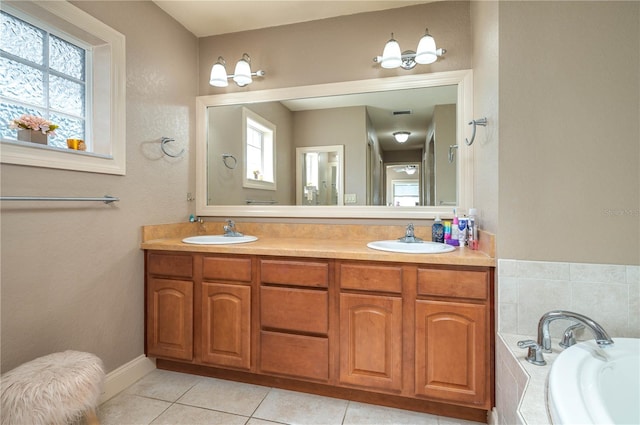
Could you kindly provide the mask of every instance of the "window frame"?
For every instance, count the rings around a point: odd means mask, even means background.
[[[243,164],[243,187],[248,188],[277,191],[277,179],[276,154],[277,150],[276,125],[247,108],[242,107],[242,128]],[[263,130],[262,135],[269,134],[271,146],[271,158],[265,158],[264,140],[262,144],[262,160],[263,164],[267,162],[271,163],[273,177],[273,181],[250,178],[249,173],[252,171],[248,169],[248,133],[249,121],[253,121],[259,127]]]
[[[85,121],[89,123],[85,137],[92,137],[87,143],[95,143],[93,152],[78,151],[57,147],[40,145],[8,139],[1,139],[0,162],[10,164],[120,175],[126,175],[126,99],[125,36],[68,2],[43,2],[23,1],[0,4],[0,9],[70,42],[81,42],[80,47],[90,46],[90,50],[93,57],[93,66],[87,69],[86,80],[94,82],[88,89]],[[60,37],[59,33],[66,34],[69,37]],[[23,19],[24,14],[30,19]]]

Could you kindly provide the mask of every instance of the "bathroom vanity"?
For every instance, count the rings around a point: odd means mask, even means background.
[[[146,355],[157,358],[157,366],[161,368],[296,390],[485,422],[487,413],[493,405],[493,291],[494,271],[493,258],[476,251],[457,250],[453,253],[420,256],[373,251],[360,240],[343,241],[296,238],[263,237],[248,245],[191,246],[182,243],[180,238],[164,238],[142,242],[145,250]]]

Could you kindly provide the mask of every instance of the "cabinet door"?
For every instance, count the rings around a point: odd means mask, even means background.
[[[486,407],[489,381],[487,319],[487,308],[483,305],[463,303],[420,300],[416,304],[416,394],[479,407]]]
[[[147,355],[152,356],[186,360],[192,360],[193,356],[193,281],[163,279],[147,277]]]
[[[251,290],[249,286],[203,282],[202,287],[202,320],[201,337],[202,345],[201,354],[203,363],[245,369],[250,369],[250,308]]]
[[[342,293],[340,297],[340,383],[345,384],[350,384],[392,391],[400,391],[402,386],[402,300],[396,297],[350,294]]]

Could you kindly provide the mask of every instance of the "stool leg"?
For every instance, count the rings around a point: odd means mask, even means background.
[[[100,425],[100,423],[98,417],[97,417],[95,409],[88,410],[90,411],[85,412],[85,421],[87,425]]]

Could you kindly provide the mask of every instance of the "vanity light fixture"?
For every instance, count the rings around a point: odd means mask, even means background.
[[[233,75],[227,75],[226,68],[226,63],[223,57],[219,55],[217,62],[213,65],[210,76],[210,85],[217,87],[224,87],[228,86],[228,79],[232,79],[238,86],[243,87],[253,82],[252,77],[262,77],[266,74],[262,69],[255,72],[251,72],[251,61],[250,56],[246,53],[244,53],[241,59],[237,62],[234,73]]]
[[[407,131],[397,131],[399,132],[394,132],[393,135],[397,142],[400,143],[404,143],[408,140],[409,136],[411,133]]]
[[[418,46],[416,51],[408,50],[401,52],[399,44],[394,38],[393,32],[391,38],[384,47],[382,56],[374,57],[373,61],[380,64],[383,68],[390,69],[400,67],[406,70],[413,69],[418,64],[431,64],[446,53],[446,49],[436,48],[436,44],[434,38],[428,32],[427,28],[425,33],[419,41]]]

